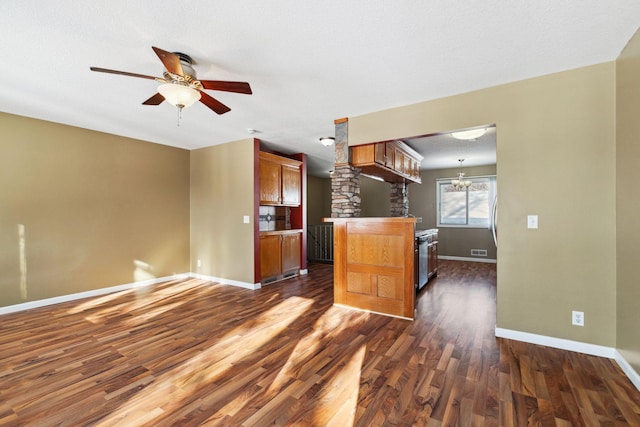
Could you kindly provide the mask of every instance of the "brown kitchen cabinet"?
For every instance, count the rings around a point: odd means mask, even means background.
[[[260,154],[260,205],[291,206],[299,206],[301,202],[301,174],[300,170],[301,162],[261,151]]]
[[[282,168],[280,164],[271,160],[263,159],[261,154],[260,163],[260,205],[276,205],[280,203],[282,197],[281,192]]]
[[[260,267],[262,279],[271,279],[276,280],[282,278],[290,273],[296,273],[301,267],[301,230],[287,230],[285,231],[262,232],[260,236],[260,255],[261,265]]]
[[[255,185],[254,204],[254,232],[253,261],[254,283],[267,283],[307,273],[306,236],[307,225],[306,198],[307,157],[304,153],[288,154],[276,153],[269,150],[259,139],[254,139],[254,181]]]
[[[386,153],[386,149],[385,144],[381,143],[377,144],[374,144],[374,155],[375,161],[377,164],[386,165],[387,160]]]
[[[260,240],[261,275],[263,278],[276,276],[281,274],[281,267],[282,263],[281,256],[281,235],[261,235]]]
[[[359,167],[363,173],[381,178],[387,182],[421,182],[420,165],[423,157],[412,149],[402,141],[393,141],[389,142],[379,143],[361,145],[350,147],[351,155],[351,164],[356,167]]]
[[[282,164],[282,204],[288,206],[297,206],[300,204],[301,184],[300,170],[299,166],[291,166],[287,164]]]
[[[300,254],[301,248],[300,244],[301,240],[301,233],[298,232],[294,233],[282,234],[281,246],[282,274],[290,271],[300,269]]]

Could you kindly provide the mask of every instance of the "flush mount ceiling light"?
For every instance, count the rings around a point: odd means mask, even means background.
[[[454,138],[462,140],[474,140],[482,136],[486,133],[486,128],[482,128],[480,129],[474,129],[456,132],[452,132],[450,135]]]
[[[176,83],[166,83],[160,85],[158,88],[158,92],[164,97],[166,101],[180,109],[191,106],[201,98],[201,93],[187,85]]]
[[[333,145],[335,141],[335,138],[333,137],[320,137],[319,140],[321,144],[328,147],[329,146]]]
[[[460,170],[458,174],[458,178],[452,179],[451,184],[456,190],[462,190],[467,188],[472,185],[472,181],[463,179],[465,174],[462,171],[462,163],[465,159],[458,159],[458,160],[460,164]]]

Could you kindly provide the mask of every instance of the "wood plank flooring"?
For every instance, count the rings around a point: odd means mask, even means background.
[[[612,360],[495,338],[495,265],[442,260],[439,277],[419,294],[415,322],[333,307],[332,266],[311,264],[308,276],[275,283],[254,291],[197,280],[179,281],[0,317],[0,425],[23,426],[216,426],[263,426],[267,425],[348,426],[416,425],[421,426],[605,426],[640,425],[640,394]]]

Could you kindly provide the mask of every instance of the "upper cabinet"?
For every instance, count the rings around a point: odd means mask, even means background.
[[[263,153],[260,154],[260,205],[278,205],[281,201],[281,192],[282,168],[279,163],[261,158]]]
[[[302,162],[284,157],[260,151],[260,205],[293,206],[299,206],[301,202],[301,173],[300,169]]]
[[[401,141],[393,141],[391,142],[369,144],[350,147],[351,161],[352,165],[361,169],[363,173],[381,178],[388,182],[421,182],[420,165],[423,157]]]
[[[300,166],[292,166],[288,164],[282,164],[282,204],[289,206],[296,206],[300,205],[301,183]]]

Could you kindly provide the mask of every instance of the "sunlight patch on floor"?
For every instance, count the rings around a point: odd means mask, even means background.
[[[158,289],[153,285],[147,285],[112,293],[99,297],[91,299],[72,308],[67,311],[70,315],[86,311],[90,311],[102,305],[120,298],[127,299],[122,303],[108,307],[89,314],[84,318],[93,323],[98,323],[112,316],[119,316],[131,314],[138,310],[143,310],[147,307],[156,305],[161,301],[176,296],[180,293],[195,288],[202,283],[197,280],[190,280],[186,281],[167,282],[162,284],[163,289]],[[172,304],[167,308],[163,307],[154,309],[157,314],[161,314],[182,304],[183,303]],[[139,316],[135,316],[142,321],[148,320],[151,317],[148,312],[144,312]]]
[[[124,291],[114,292],[109,294],[91,299],[85,302],[79,304],[68,310],[67,309],[67,313],[72,314],[76,314],[85,311],[90,310],[95,307],[98,307],[111,301],[124,296],[134,291],[132,290],[126,290]],[[103,310],[106,312],[107,310]]]
[[[325,345],[332,339],[346,329],[356,326],[349,323],[345,323],[342,316],[335,316],[331,313],[342,308],[331,307],[316,321],[312,333],[299,340],[287,361],[282,368],[266,392],[271,395],[278,393],[283,385],[284,385],[292,378],[300,378],[305,374],[302,370],[309,361],[310,358],[317,357],[321,345]]]
[[[152,381],[149,385],[138,393],[103,420],[99,425],[113,425],[117,422],[127,423],[137,419],[137,416],[160,410],[172,413],[179,412],[181,407],[193,400],[193,396],[203,385],[213,382],[236,364],[251,356],[266,344],[284,331],[313,304],[313,300],[293,296],[257,316],[254,320],[246,322],[226,334],[212,346]],[[135,348],[129,350],[135,353]]]
[[[327,383],[324,386],[316,405],[313,410],[314,414],[313,417],[314,425],[333,426],[339,427],[344,426],[350,426],[354,424],[355,417],[358,401],[360,386],[361,371],[366,351],[366,345],[361,345],[342,369],[338,370],[336,375]],[[335,412],[335,406],[341,402],[343,402],[339,410]],[[327,417],[327,414],[335,413],[332,417]]]
[[[361,373],[366,348],[362,345],[353,355],[339,355],[331,343],[340,342],[339,336],[343,333],[353,334],[352,329],[357,327],[370,315],[366,313],[353,313],[358,317],[352,322],[345,322],[344,317],[334,312],[345,310],[338,307],[331,307],[315,322],[312,333],[299,340],[286,362],[265,392],[268,402],[247,420],[247,424],[257,423],[281,404],[280,397],[289,395],[300,397],[321,380],[316,371],[323,368],[327,365],[340,366],[331,380],[323,384],[320,393],[323,398],[314,402],[314,425],[325,425],[331,419],[324,419],[323,413],[335,413],[335,407],[340,406],[339,415],[332,420],[338,425],[350,425],[355,416]],[[284,388],[288,389],[288,393],[282,393]]]
[[[124,290],[112,292],[102,296],[92,298],[75,306],[67,311],[70,314],[75,314],[95,308],[119,298],[127,296],[128,294],[135,293],[137,298],[139,299],[143,298],[149,294],[155,289],[155,285],[143,285]],[[202,281],[190,280],[183,282],[181,278],[180,280],[171,281],[162,283],[162,286],[172,287],[182,283],[186,284],[188,283],[190,287],[198,285]],[[115,311],[112,309],[106,309],[102,312],[106,313],[110,311]]]

